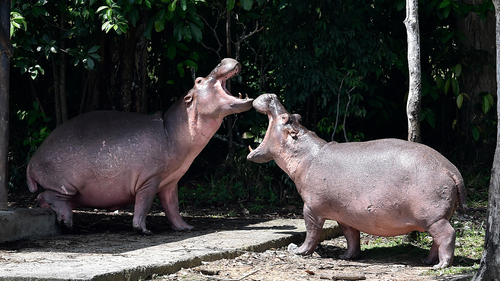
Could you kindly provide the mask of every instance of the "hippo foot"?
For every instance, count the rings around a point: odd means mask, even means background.
[[[301,246],[301,247],[298,248],[293,250],[292,252],[297,255],[305,256],[307,255],[311,255],[315,250],[314,248],[310,248]]]
[[[145,235],[153,235],[153,232],[149,231],[151,230],[139,228],[134,228],[135,233]]]
[[[176,226],[172,225],[171,228],[175,231],[183,232],[184,231],[189,231],[194,229],[194,227],[185,223],[179,226]]]
[[[452,264],[447,262],[443,262],[438,264],[437,264],[433,266],[433,269],[441,269],[449,267]]]
[[[361,258],[361,253],[351,252],[347,251],[347,252],[339,256],[340,259],[345,260],[356,260]]]
[[[59,218],[58,217],[57,222],[60,226],[64,226],[66,228],[70,230],[73,230],[73,223],[71,219],[70,221],[63,219]]]
[[[429,265],[433,265],[433,269],[441,269],[449,267],[451,265],[451,261],[442,261],[438,263],[438,260],[426,258],[424,258],[420,261],[424,264]]]

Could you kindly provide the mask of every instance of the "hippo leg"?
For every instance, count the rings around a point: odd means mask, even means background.
[[[431,225],[428,230],[429,234],[433,237],[433,243],[428,256],[421,261],[425,264],[429,264],[430,265],[435,264],[433,268],[438,269],[447,267],[451,265],[453,261],[454,256],[455,240],[455,231],[447,219],[442,219]]]
[[[73,218],[72,220],[73,214],[72,209],[67,201],[70,199],[65,196],[61,196],[61,194],[53,191],[48,190],[41,193],[37,196],[37,202],[41,208],[49,208],[55,211],[57,218],[57,223],[63,223],[67,228],[72,229],[73,225]]]
[[[349,226],[339,223],[339,227],[340,226],[347,241],[347,251],[342,255],[340,255],[340,259],[359,259],[361,255],[360,240],[360,231]]]
[[[293,252],[298,255],[310,255],[315,251],[320,239],[325,219],[322,218],[314,214],[313,210],[311,210],[308,206],[304,204],[303,210],[306,228],[306,238],[303,244]]]
[[[135,201],[133,221],[133,227],[136,232],[148,235],[152,234],[152,232],[146,228],[146,218],[156,194],[156,191],[158,188],[160,180],[155,178],[152,178],[143,185],[138,191],[135,196]]]
[[[177,231],[181,231],[190,230],[194,227],[185,222],[180,215],[179,210],[179,205],[177,184],[176,182],[174,185],[167,187],[160,192],[158,194],[161,204],[168,220],[170,221],[172,229]]]

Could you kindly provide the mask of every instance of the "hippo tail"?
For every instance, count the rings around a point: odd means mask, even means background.
[[[31,193],[33,193],[37,191],[37,183],[36,181],[32,176],[30,172],[30,166],[28,163],[26,175],[27,179],[27,184],[29,189]]]
[[[457,187],[458,203],[459,210],[463,211],[464,213],[467,209],[466,201],[465,186],[463,178],[459,175],[453,173],[449,174],[454,181]]]

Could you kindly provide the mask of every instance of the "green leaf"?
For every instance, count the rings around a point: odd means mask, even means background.
[[[89,58],[87,58],[86,61],[88,68],[88,69],[93,70],[94,68],[94,63],[93,59]]]
[[[165,26],[166,17],[165,13],[165,9],[161,9],[158,14],[154,23],[155,29],[158,32],[160,32],[164,30]]]
[[[93,46],[91,49],[89,49],[88,53],[94,53],[101,47],[98,45]]]
[[[148,22],[145,29],[143,33],[143,35],[146,39],[150,40],[152,35],[152,31],[155,19],[153,18],[151,18]]]
[[[202,38],[202,34],[201,30],[194,24],[195,23],[189,22],[189,27],[191,31],[191,33],[193,37],[196,42],[201,42]]]
[[[181,7],[183,11],[186,11],[187,7],[187,5],[186,0],[181,0],[180,3]]]
[[[168,6],[168,10],[171,12],[175,11],[176,7],[177,0],[175,0],[171,2]]]
[[[167,50],[167,57],[171,60],[173,60],[175,58],[176,54],[176,49],[175,45],[170,45]]]
[[[132,5],[130,10],[129,13],[129,19],[132,25],[132,26],[136,27],[136,24],[139,19],[139,13],[135,5]]]
[[[441,9],[446,7],[450,5],[451,4],[451,0],[444,0],[443,3],[442,1],[438,7],[438,9]]]
[[[188,51],[189,49],[187,46],[179,42],[176,42],[175,44],[177,48],[184,51]]]
[[[182,40],[183,36],[182,32],[184,28],[184,23],[185,22],[181,21],[174,27],[174,32],[173,30],[174,36],[174,38],[178,41]]]
[[[194,69],[197,70],[198,68],[198,67],[196,63],[194,61],[190,60],[185,60],[185,62],[184,63],[188,66],[196,68]]]
[[[240,2],[244,10],[248,11],[252,8],[253,4],[253,0],[240,0]]]
[[[462,105],[464,96],[462,92],[461,94],[458,95],[456,99],[456,103],[458,108],[460,109]]]
[[[436,84],[438,88],[438,90],[444,90],[444,83],[443,79],[439,76],[436,76]]]
[[[180,77],[184,77],[185,72],[184,74],[184,72],[183,63],[179,63],[177,66],[177,69],[179,73]]]
[[[461,68],[461,64],[457,64],[455,67],[455,77],[458,78],[461,74],[462,69]]]
[[[235,0],[227,0],[227,10],[229,11],[233,10],[233,9],[235,5]]]
[[[473,127],[472,126],[472,131],[473,137],[475,141],[479,140],[480,134],[479,130],[477,126]]]
[[[483,113],[486,114],[488,113],[493,106],[494,102],[493,97],[491,94],[488,94],[483,96],[482,109]]]
[[[446,81],[444,89],[445,95],[448,93],[451,82],[451,78],[448,78]]]
[[[100,13],[102,10],[110,8],[107,6],[101,6],[97,9],[96,13]]]
[[[452,78],[452,85],[453,93],[456,95],[458,95],[460,90],[459,86],[458,81],[457,79]]]

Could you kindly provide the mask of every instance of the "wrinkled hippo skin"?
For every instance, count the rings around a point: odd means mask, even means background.
[[[193,228],[182,220],[179,211],[177,183],[220,126],[225,116],[249,110],[252,106],[252,99],[235,98],[226,90],[226,81],[240,71],[241,65],[234,59],[225,59],[205,78],[197,78],[193,87],[184,97],[180,99],[163,115],[159,112],[153,115],[147,115],[136,113],[109,111],[99,111],[87,113],[74,118],[55,129],[34,154],[27,167],[27,182],[31,192],[36,192],[38,183],[46,190],[37,197],[40,207],[53,209],[57,215],[57,220],[72,228],[73,208],[84,207],[99,208],[115,210],[134,203],[133,229],[149,235],[150,231],[146,227],[146,216],[157,194],[166,215],[174,230],[187,230]]]
[[[308,255],[316,249],[325,219],[336,220],[342,229],[348,243],[347,252],[340,258],[347,259],[355,259],[360,257],[360,231],[377,236],[396,236],[415,231],[428,231],[433,238],[433,243],[429,255],[421,260],[426,264],[435,264],[434,268],[442,268],[450,266],[453,260],[455,243],[455,232],[449,221],[457,206],[465,207],[464,182],[457,168],[438,152],[424,145],[396,139],[383,139],[374,141],[346,143],[326,142],[300,124],[301,118],[298,114],[289,114],[274,94],[264,94],[255,99],[253,106],[260,112],[268,115],[269,125],[264,139],[260,145],[247,156],[247,160],[263,163],[274,159],[281,169],[285,171],[295,183],[304,203],[303,211],[307,230],[307,235],[304,244],[296,250],[297,254]]]

